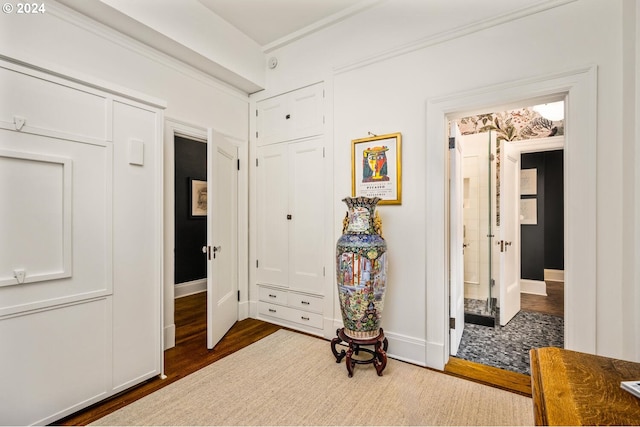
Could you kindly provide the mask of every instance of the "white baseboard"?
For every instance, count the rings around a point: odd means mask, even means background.
[[[175,324],[173,324],[165,326],[164,331],[164,350],[175,347],[175,333],[176,329]]]
[[[428,366],[425,359],[425,349],[426,345],[424,340],[404,335],[391,332],[383,328],[385,337],[388,341],[388,347],[387,356],[391,358],[420,366]],[[325,339],[331,340],[336,337],[337,330],[343,327],[343,322],[338,319],[329,319],[325,318]],[[326,333],[328,328],[331,333]]]
[[[444,360],[445,354],[445,348],[444,343],[436,342],[431,342],[427,341],[425,350],[426,354],[426,360],[423,366],[442,371],[444,371],[444,368],[448,360]]]
[[[546,283],[543,281],[527,279],[521,279],[520,281],[521,289],[521,293],[524,293],[538,295],[547,296],[546,287]]]
[[[178,298],[206,291],[207,287],[207,278],[176,284],[174,288],[174,297]]]
[[[250,308],[249,310],[250,305],[248,301],[238,302],[238,320],[242,320],[246,319],[250,317]]]
[[[425,358],[425,341],[423,340],[391,332],[385,330],[384,334],[387,339],[389,344],[387,354],[391,358],[399,360],[420,366],[427,366]]]
[[[544,280],[547,281],[564,282],[564,270],[545,269],[544,272]]]

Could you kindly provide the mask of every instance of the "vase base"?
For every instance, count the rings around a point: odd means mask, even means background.
[[[381,332],[381,328],[376,329],[378,330],[370,331],[355,331],[344,328],[343,330],[345,335],[351,338],[356,339],[371,339],[375,338],[379,336]]]
[[[373,364],[379,377],[382,376],[383,371],[387,363],[387,357],[386,353],[388,346],[388,341],[385,337],[382,328],[379,329],[379,333],[376,337],[359,339],[350,337],[346,334],[346,329],[343,328],[336,331],[337,337],[331,341],[331,349],[336,359],[336,363],[340,363],[346,356],[345,362],[349,377],[353,377],[353,371],[356,364]],[[361,351],[370,354],[371,358],[364,360],[353,358],[354,354],[357,356]],[[343,342],[348,344],[348,349],[338,352],[336,346]],[[362,346],[374,346],[373,350],[363,348]]]

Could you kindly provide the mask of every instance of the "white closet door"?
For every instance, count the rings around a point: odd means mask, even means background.
[[[283,144],[276,144],[260,148],[257,155],[258,163],[256,170],[256,186],[257,204],[256,208],[257,224],[257,283],[262,284],[286,285],[288,280],[288,222],[287,218],[288,192],[287,146]]]
[[[257,145],[271,144],[288,139],[288,132],[289,122],[286,118],[288,111],[288,97],[285,95],[281,95],[258,102],[256,106],[256,113]]]
[[[325,236],[323,214],[324,180],[325,182],[322,139],[318,138],[310,140],[289,144],[289,213],[292,217],[289,221],[289,288],[322,295],[323,275],[323,259],[322,252]]]
[[[289,118],[287,119],[290,134],[289,139],[301,138],[305,137],[318,135],[323,132],[324,119],[323,110],[323,84],[317,84],[297,90],[289,94]]]
[[[324,95],[323,85],[320,83],[260,101],[256,104],[256,124],[257,136],[256,141],[258,146],[293,140],[322,134],[324,125],[323,103]]]

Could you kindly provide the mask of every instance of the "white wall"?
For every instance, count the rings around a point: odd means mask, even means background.
[[[339,235],[343,208],[339,200],[350,193],[350,140],[368,135],[368,131],[378,134],[401,132],[403,136],[403,206],[382,206],[379,210],[384,223],[390,258],[389,286],[383,324],[385,332],[425,346],[428,326],[424,321],[429,310],[441,310],[442,301],[426,301],[426,289],[439,284],[426,283],[425,258],[427,254],[425,214],[430,208],[423,188],[428,167],[440,166],[426,158],[426,144],[441,143],[427,140],[426,106],[429,99],[506,82],[562,72],[593,65],[597,66],[597,151],[596,188],[584,188],[585,192],[596,192],[596,288],[597,302],[595,307],[585,307],[596,321],[595,351],[600,354],[630,359],[640,359],[637,349],[638,332],[632,325],[634,307],[624,302],[630,286],[622,284],[625,276],[637,277],[633,263],[623,263],[624,234],[637,216],[634,210],[635,191],[623,182],[625,173],[633,175],[637,164],[623,161],[625,151],[633,150],[634,141],[623,137],[635,123],[621,120],[625,111],[622,46],[623,30],[636,24],[623,17],[623,1],[582,0],[550,2],[558,6],[530,15],[495,21],[490,25],[428,37],[429,28],[418,20],[394,21],[389,17],[399,14],[400,2],[386,2],[353,18],[271,53],[279,59],[279,67],[267,73],[267,90],[274,92],[324,79],[333,90],[335,238]],[[395,22],[393,26],[376,23]],[[408,2],[416,9],[419,4]]]
[[[165,116],[201,128],[211,127],[239,141],[248,141],[248,96],[165,55],[156,52],[82,16],[52,1],[46,4],[46,13],[40,15],[20,16],[13,14],[0,14],[0,55],[21,59],[89,80],[109,82],[108,86],[120,86],[124,92],[134,91],[155,97],[166,102]],[[173,276],[165,274],[165,329],[173,326]]]

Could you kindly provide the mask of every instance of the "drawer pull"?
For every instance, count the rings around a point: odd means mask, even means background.
[[[271,298],[277,298],[277,295],[271,294],[267,295]]]
[[[301,304],[308,305],[310,305],[310,302],[306,301],[302,300],[304,301],[301,301]]]
[[[277,310],[269,308],[268,311],[274,313],[278,312],[277,311]]]
[[[303,320],[308,321],[311,319],[309,317],[301,316],[302,321]]]

